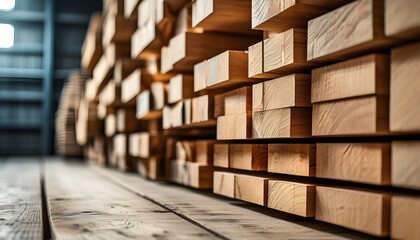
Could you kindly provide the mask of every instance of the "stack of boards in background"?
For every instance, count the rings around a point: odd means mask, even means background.
[[[56,115],[55,126],[56,139],[55,143],[56,153],[62,156],[69,157],[83,157],[83,148],[76,142],[76,115],[80,105],[81,96],[85,84],[86,76],[79,71],[72,71],[63,87]]]
[[[103,14],[94,16],[84,42],[82,68],[93,77],[86,81],[77,116],[77,142],[85,147],[87,157],[122,170],[135,171],[150,179],[167,180],[195,188],[213,189],[214,193],[264,206],[273,209],[338,225],[374,236],[413,239],[420,238],[420,98],[420,41],[420,2],[416,0],[316,0],[194,0],[105,0]]]

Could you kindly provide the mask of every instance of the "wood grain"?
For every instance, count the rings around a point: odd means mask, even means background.
[[[82,47],[82,53],[81,66],[88,72],[86,73],[92,74],[93,70],[95,66],[98,62],[101,56],[103,51],[102,42],[102,27],[101,29],[102,21],[102,15],[99,13],[94,13],[90,19],[89,24],[85,38]]]
[[[345,227],[380,237],[385,237],[389,235],[390,227],[390,194],[368,192],[357,190],[344,189],[328,187],[324,187],[316,186],[316,211],[315,218],[318,220],[327,222]]]
[[[208,121],[214,119],[213,112],[214,114],[214,103],[213,99],[214,99],[212,95],[205,95],[197,97],[191,99],[192,107],[192,123],[196,123]]]
[[[246,86],[224,93],[224,115],[233,115],[247,113],[251,113],[252,103],[252,87],[248,86]]]
[[[230,144],[229,155],[229,168],[257,171],[267,171],[267,144]]]
[[[384,37],[384,5],[383,0],[359,0],[350,3],[335,10],[325,14],[308,22],[308,40],[307,57],[308,61],[315,62],[350,59],[349,58],[389,46],[393,41]]]
[[[102,176],[79,165],[54,162],[47,165],[46,174],[46,188],[52,234],[56,239],[101,239],[105,238],[120,239],[134,238],[145,239],[152,239],[158,236],[164,238],[194,238],[199,235],[205,238],[213,238],[207,232],[169,211],[116,185]]]
[[[310,136],[311,128],[311,108],[284,108],[282,109],[278,109],[259,112],[254,112],[252,115],[252,138],[285,138],[306,137]]]
[[[230,148],[229,144],[223,144],[217,143],[219,144],[214,144],[213,166],[227,168],[229,167],[229,158],[230,152],[229,154]]]
[[[195,0],[192,5],[192,23],[193,27],[203,28],[206,31],[211,31],[250,35],[257,35],[259,32],[251,30],[251,1],[235,0]]]
[[[396,239],[416,239],[420,238],[420,232],[418,227],[417,227],[420,223],[420,201],[418,197],[402,196],[393,196],[391,200],[391,238]]]
[[[212,165],[213,163],[214,149],[214,145],[215,141],[209,140],[197,140],[195,143],[196,152],[195,161],[196,162],[201,163],[205,165]]]
[[[392,154],[391,158],[392,180],[392,185],[396,186],[409,188],[416,189],[420,189],[420,165],[419,161],[420,155],[420,141],[396,141],[391,144],[392,148],[391,152]]]
[[[296,107],[310,107],[310,94],[311,84],[310,75],[306,74],[293,74],[287,76],[264,82],[253,85],[253,91],[252,95],[253,103],[253,112],[256,112],[283,108]]]
[[[213,193],[220,195],[226,196],[227,197],[234,198],[235,196],[235,174],[233,173],[226,172],[214,171],[213,176]]]
[[[207,87],[207,82],[208,64],[208,60],[205,60],[201,62],[194,65],[194,91],[197,92],[203,90]]]
[[[285,212],[304,217],[315,217],[315,185],[292,182],[287,181],[269,180],[268,183],[268,194],[267,207]]]
[[[388,121],[388,97],[380,96],[367,96],[369,97],[364,97],[349,99],[313,104],[312,121],[312,136],[355,135],[370,135],[374,134],[387,133],[389,128]]]
[[[317,65],[306,61],[307,43],[307,33],[306,29],[293,28],[281,33],[276,34],[268,38],[263,41],[263,73],[272,73],[279,74],[280,76],[297,72],[303,72]]]
[[[416,43],[393,49],[391,53],[391,76],[390,99],[390,130],[394,132],[420,132],[420,112],[418,106],[420,103],[420,87],[418,79],[420,72],[419,66],[420,60],[420,44]]]
[[[136,96],[146,87],[143,83],[142,85],[141,74],[142,69],[137,69],[122,81],[121,86],[121,99],[122,103],[126,103],[131,105],[136,102],[135,101]]]
[[[217,118],[217,140],[240,139],[246,139],[251,137],[252,123],[252,118],[251,114],[245,113],[241,114],[221,116]]]
[[[390,184],[391,177],[390,148],[390,144],[370,143],[318,143],[316,153],[316,176],[322,178],[326,178],[365,183],[379,185],[386,185]]]
[[[377,54],[368,55],[320,68],[312,70],[312,83],[311,102],[314,103],[362,96],[371,95],[389,95],[389,58],[387,55]]]
[[[176,183],[195,188],[200,189],[211,189],[213,185],[213,170],[212,166],[206,166],[201,163],[191,162],[171,161],[171,180]]]
[[[268,144],[268,172],[287,174],[291,175],[306,176],[315,176],[316,153],[316,149],[314,144]]]
[[[367,237],[358,235],[351,231],[317,221],[302,221],[302,218],[287,217],[277,211],[259,207],[230,199],[215,198],[186,188],[149,181],[130,174],[126,174],[90,165],[85,167],[87,170],[97,172],[114,183],[121,185],[139,195],[160,203],[164,203],[167,208],[180,214],[201,226],[203,226],[217,233],[226,238],[233,239],[304,239],[341,239],[345,238],[358,239],[364,239]]]
[[[348,2],[349,0],[330,1],[326,0],[309,1],[303,0],[296,0],[292,1],[286,0],[252,0],[252,29],[267,30],[278,32],[280,32],[297,27],[306,27],[308,21]]]
[[[420,18],[418,14],[420,10],[420,3],[415,0],[394,1],[390,0],[385,0],[385,32],[387,36],[400,38],[405,39],[419,39],[420,29]],[[400,17],[402,16],[407,16],[404,18]]]
[[[238,199],[256,204],[264,206],[268,205],[267,204],[268,182],[269,179],[267,178],[241,174],[237,174],[235,177],[235,188],[234,190],[235,198]]]
[[[41,193],[41,178],[40,159],[34,158],[30,159],[14,158],[9,158],[8,161],[0,161],[0,179],[1,183],[0,190],[0,213],[1,217],[0,226],[0,235],[2,239],[44,239],[43,227]]]
[[[190,98],[192,97],[194,92],[193,87],[193,76],[189,75],[178,74],[170,79],[169,85],[168,96],[168,103],[174,103],[184,99]]]

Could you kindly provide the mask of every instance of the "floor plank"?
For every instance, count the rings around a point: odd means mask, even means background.
[[[52,235],[57,239],[174,239],[217,239],[216,236],[189,222],[170,211],[130,192],[115,184],[96,172],[90,167],[78,163],[66,163],[59,161],[49,161],[46,166],[45,185]]]
[[[154,201],[210,230],[218,233],[228,239],[348,239],[365,239],[370,237],[331,225],[304,219],[250,204],[218,197],[212,194],[194,191],[183,187],[165,183],[158,183],[142,179],[136,175],[123,173],[91,165],[90,167],[129,190]]]
[[[41,187],[41,175],[39,159],[34,158],[28,159],[8,158],[0,162],[0,239],[43,239]]]

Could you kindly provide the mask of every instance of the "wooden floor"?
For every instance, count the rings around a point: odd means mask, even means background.
[[[249,204],[219,197],[210,192],[198,191],[166,183],[151,182],[133,174],[122,173],[93,165],[76,161],[68,162],[58,159],[43,159],[31,158],[27,159],[10,158],[0,161],[0,239],[175,239],[365,239],[369,237],[342,228],[297,217]]]

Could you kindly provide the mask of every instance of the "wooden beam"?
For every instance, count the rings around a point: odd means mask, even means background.
[[[420,18],[418,14],[417,14],[420,10],[420,3],[415,0],[405,0],[398,3],[394,1],[390,0],[385,0],[385,31],[387,36],[405,39],[419,39],[420,27]],[[402,16],[407,16],[404,18],[400,17]]]
[[[214,171],[213,176],[213,193],[231,198],[235,198],[235,174],[233,173],[217,171]]]
[[[82,55],[81,66],[86,70],[88,74],[92,74],[94,68],[98,62],[101,56],[103,51],[102,42],[102,27],[101,29],[102,21],[102,15],[99,13],[95,13],[91,17],[86,35],[82,47]]]
[[[369,97],[364,97],[319,103],[313,104],[312,121],[312,136],[355,135],[368,135],[383,134],[388,132],[388,97],[382,96],[367,96]]]
[[[252,0],[252,29],[266,30],[280,32],[287,30],[291,28],[301,27],[303,28],[307,26],[307,22],[312,19],[330,11],[335,8],[351,1],[349,0],[332,1],[324,0],[319,1],[303,0],[290,1],[284,0]]]
[[[103,47],[113,42],[118,43],[125,43],[129,42],[132,35],[136,28],[136,22],[130,19],[126,19],[121,15],[116,15],[109,13],[105,15],[103,23],[103,36],[102,41]]]
[[[168,103],[174,103],[184,99],[190,98],[192,97],[194,93],[193,86],[193,76],[189,75],[178,74],[170,79],[169,85],[168,96]]]
[[[316,186],[316,209],[315,218],[318,220],[327,222],[380,237],[385,237],[389,235],[390,215],[390,194],[379,193],[356,190]]]
[[[116,118],[115,114],[107,114],[105,118],[105,136],[110,137],[111,137],[117,132],[116,127],[117,123],[116,122]]]
[[[207,121],[214,120],[214,115],[213,117],[214,109],[214,97],[211,95],[204,95],[198,97],[192,98],[192,123],[206,122]]]
[[[228,168],[229,166],[229,162],[230,148],[229,144],[223,144],[217,143],[219,144],[214,144],[213,166],[218,167]]]
[[[251,31],[251,1],[233,0],[195,0],[192,5],[192,26],[204,29],[204,31],[211,31],[250,35],[256,35],[261,34],[257,31]]]
[[[171,161],[171,179],[172,181],[183,185],[188,186],[199,189],[211,189],[213,185],[213,170],[212,166],[205,166],[200,163],[193,162],[189,162]]]
[[[303,217],[315,217],[315,185],[292,182],[287,181],[269,180],[268,183],[268,188],[267,207]]]
[[[420,141],[396,141],[391,143],[392,149],[391,151],[392,155],[391,159],[392,179],[392,185],[402,187],[416,189],[420,189],[420,176],[419,172],[420,168],[420,164],[418,160],[420,156]]]
[[[119,58],[115,60],[114,75],[114,79],[119,86],[121,85],[122,80],[129,76],[131,73],[137,69],[145,67],[145,65],[144,61],[136,60],[134,60],[130,58]]]
[[[277,109],[265,111],[257,112],[252,113],[252,138],[289,138],[306,137],[311,136],[311,108],[284,108],[282,109]]]
[[[184,140],[186,141],[177,141],[176,144],[176,148],[175,152],[176,152],[175,156],[177,157],[174,159],[181,162],[182,161],[196,162],[196,142],[194,141],[188,141]]]
[[[141,74],[142,70],[140,69],[136,69],[138,70],[133,71],[130,75],[123,80],[121,84],[121,100],[123,104],[134,105],[136,97],[141,91],[145,89],[145,85],[142,80],[141,78]]]
[[[315,176],[316,153],[316,149],[314,144],[268,144],[268,172],[278,173],[291,175],[306,176]]]
[[[418,197],[402,196],[393,196],[391,200],[391,239],[418,239],[420,236],[420,232],[418,227],[417,227],[420,223],[420,201]]]
[[[388,56],[381,54],[371,54],[313,70],[312,71],[312,91],[311,98],[313,103],[363,96],[370,95],[389,95],[389,74],[390,69]]]
[[[248,78],[247,74],[248,62],[248,53],[243,51],[236,51],[228,50],[208,60],[207,75],[207,90],[222,90],[234,87],[237,87],[249,84],[250,83],[254,83],[256,80]]]
[[[235,175],[235,188],[234,190],[235,198],[238,199],[256,204],[263,206],[267,205],[268,181],[269,179],[267,178],[248,175],[240,174]]]
[[[213,158],[214,154],[213,149],[214,151],[214,145],[215,141],[211,140],[197,140],[195,143],[196,151],[195,162],[201,163],[204,165],[212,165],[213,163]]]
[[[232,139],[230,140],[239,139],[246,139],[251,137],[251,124],[252,118],[251,114],[245,113],[241,114],[221,116],[217,118],[217,140],[225,140]]]
[[[198,92],[202,90],[206,89],[207,85],[207,80],[208,64],[208,60],[205,60],[201,62],[194,65],[194,92]]]
[[[169,66],[173,65],[172,71],[188,72],[192,72],[195,64],[221,53],[227,49],[234,50],[244,50],[259,40],[253,37],[247,37],[217,33],[209,33],[183,32],[173,37],[169,42],[169,49],[170,54],[168,59],[163,59],[163,52],[162,53],[162,65]],[[161,50],[164,51],[169,51],[167,50]]]
[[[224,115],[233,115],[246,113],[250,113],[252,112],[251,107],[252,109],[252,87],[248,86],[245,86],[228,92],[224,94]]]
[[[142,1],[138,0],[124,0],[124,17],[128,19],[137,20],[138,16],[138,9],[139,3]]]
[[[384,4],[383,0],[361,0],[355,1],[312,20],[308,22],[308,37],[307,60],[313,62],[317,62],[348,59],[352,57],[382,49],[392,44],[393,40],[386,38],[384,34]],[[348,16],[343,19],[342,16]]]
[[[318,64],[307,62],[306,58],[307,46],[307,33],[306,29],[293,28],[284,32],[275,34],[271,37],[268,38],[263,41],[263,72],[266,73],[278,74],[278,76],[285,76],[283,75],[299,72],[304,72],[309,70]]]
[[[380,185],[386,185],[390,184],[391,179],[390,144],[368,143],[317,143],[316,164],[316,176],[320,178],[326,178]]]
[[[252,104],[253,108],[252,111],[255,112],[284,108],[295,107],[311,107],[310,100],[311,82],[309,74],[293,74],[287,76],[264,82],[253,85],[252,98],[253,103]]]
[[[116,115],[117,132],[123,133],[127,133],[134,132],[138,130],[138,122],[136,119],[136,112],[135,108],[121,108],[117,110]]]
[[[230,144],[229,155],[229,168],[257,171],[267,171],[267,144]]]
[[[417,77],[420,73],[419,65],[420,63],[420,44],[416,43],[392,49],[391,56],[391,76],[390,99],[390,130],[393,132],[420,132],[420,112],[418,106],[420,99],[420,85]]]

